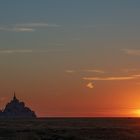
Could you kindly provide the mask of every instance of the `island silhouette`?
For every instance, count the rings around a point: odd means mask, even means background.
[[[35,112],[30,109],[30,108],[25,106],[25,103],[20,101],[21,100],[18,100],[15,94],[15,92],[13,98],[9,103],[6,104],[6,105],[4,109],[5,110],[0,110],[0,118],[36,118],[36,116]]]

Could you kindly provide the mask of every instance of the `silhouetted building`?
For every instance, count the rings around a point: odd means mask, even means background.
[[[25,106],[24,102],[21,102],[17,99],[15,93],[14,96],[12,100],[8,103],[7,103],[5,108],[2,112],[2,110],[0,110],[0,117],[2,117],[15,118],[19,117],[22,118],[20,117],[25,118],[36,118],[36,115],[34,111],[33,111],[29,108]]]

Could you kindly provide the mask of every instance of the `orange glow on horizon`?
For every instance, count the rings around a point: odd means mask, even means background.
[[[140,109],[135,109],[135,111],[134,109],[132,113],[134,114],[134,117],[140,117]]]

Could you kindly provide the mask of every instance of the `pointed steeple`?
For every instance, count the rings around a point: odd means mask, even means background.
[[[13,100],[17,100],[15,92],[14,93]]]

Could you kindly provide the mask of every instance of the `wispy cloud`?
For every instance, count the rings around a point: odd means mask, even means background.
[[[32,53],[34,51],[32,50],[0,50],[1,55],[2,54],[6,54],[19,53]]]
[[[36,30],[32,28],[18,27],[0,27],[0,31],[5,31],[18,32],[32,32]]]
[[[129,76],[122,76],[118,77],[120,76],[108,77],[83,77],[83,80],[94,81],[116,81],[127,80],[131,80],[136,79],[140,77],[140,75],[133,75]]]
[[[67,70],[64,72],[69,73],[75,73],[75,71],[73,70]]]
[[[85,70],[82,71],[86,72],[97,73],[98,73],[102,74],[106,72],[105,71],[97,69],[89,69]]]
[[[12,50],[8,49],[6,50],[0,50],[0,54],[11,54],[24,53],[51,53],[55,52],[53,53],[58,52],[62,52],[65,50],[58,50],[60,49],[54,50],[56,49],[52,50],[40,50],[26,49],[10,49]]]
[[[105,71],[98,69],[92,69],[78,70],[73,70],[69,69],[64,72],[71,73],[75,72],[82,73],[80,72],[84,73],[82,72],[87,73],[95,73],[104,74],[105,72]]]
[[[29,23],[17,24],[14,26],[18,27],[22,27],[33,28],[37,28],[50,27],[59,27],[59,25],[55,24],[51,24],[40,22],[36,22],[38,23]]]
[[[35,22],[37,23],[23,23],[19,24],[9,25],[6,26],[0,25],[0,31],[4,31],[19,32],[32,32],[42,28],[51,28],[55,27],[53,28],[58,27],[60,26],[56,24],[51,24],[39,22]]]
[[[121,70],[123,71],[121,72],[126,72],[124,73],[128,72],[126,73],[130,72],[134,72],[138,71],[138,69],[132,68],[126,68]]]
[[[122,50],[125,54],[137,56],[140,56],[140,49],[122,49]]]

